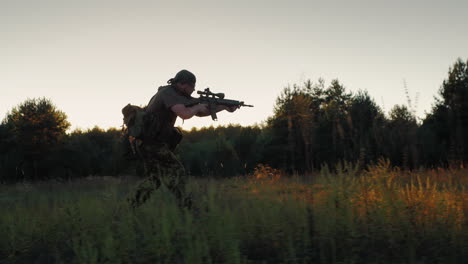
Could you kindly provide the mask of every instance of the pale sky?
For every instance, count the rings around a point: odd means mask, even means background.
[[[468,1],[455,0],[435,1],[382,1],[378,0],[344,1],[315,1],[311,0],[267,1],[244,0],[230,1],[196,1],[40,0],[0,0],[0,118],[3,119],[8,111],[28,98],[45,97],[51,99],[59,109],[66,113],[73,128],[118,127],[122,124],[121,108],[128,103],[143,105],[147,103],[156,90],[181,69],[188,69],[197,75],[197,89],[209,87],[216,92],[225,92],[226,98],[242,100],[256,108],[244,108],[234,113],[219,113],[219,122],[213,122],[210,117],[187,119],[183,125],[180,119],[175,124],[186,128],[235,123],[246,125],[260,123],[272,114],[275,100],[285,86],[311,79],[315,81],[322,76],[328,85],[332,79],[338,78],[349,91],[367,90],[377,103],[388,112],[394,104],[406,104],[403,82],[405,78],[413,100],[419,92],[417,114],[421,117],[429,111],[442,81],[446,78],[449,67],[460,57],[465,61],[468,57]]]

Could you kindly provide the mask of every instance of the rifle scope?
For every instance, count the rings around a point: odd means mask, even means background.
[[[209,96],[214,97],[212,98],[217,97],[221,99],[224,99],[225,95],[224,93],[212,93],[209,88],[207,88],[203,91],[197,91],[197,94],[204,95],[208,97]]]

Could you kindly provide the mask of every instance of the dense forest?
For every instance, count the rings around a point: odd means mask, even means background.
[[[410,99],[407,104],[394,106],[387,115],[365,91],[349,92],[337,79],[328,84],[323,80],[311,81],[286,87],[277,99],[273,115],[259,126],[231,126],[211,127],[184,131],[184,139],[176,151],[192,176],[226,177],[251,173],[259,164],[265,164],[288,173],[309,173],[317,170],[325,164],[332,165],[345,161],[352,162],[363,168],[382,159],[388,159],[392,165],[411,170],[420,168],[462,166],[468,161],[468,61],[458,59],[449,70],[430,111],[422,120],[416,117]],[[11,110],[0,124],[0,182],[12,182],[25,180],[68,179],[93,175],[142,175],[141,164],[127,149],[120,129],[113,128],[104,130],[97,127],[85,131],[77,130],[66,133],[70,126],[65,113],[56,108],[48,98],[27,99]]]

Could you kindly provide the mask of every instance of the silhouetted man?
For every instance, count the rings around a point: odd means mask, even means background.
[[[179,206],[184,207],[191,207],[191,198],[185,194],[185,189],[186,173],[182,164],[177,158],[173,152],[175,148],[183,137],[180,130],[174,127],[177,117],[184,119],[189,119],[195,116],[201,117],[211,115],[207,104],[198,104],[191,107],[184,106],[192,99],[191,95],[194,91],[196,82],[196,78],[194,74],[186,70],[182,70],[174,77],[167,81],[168,85],[159,87],[158,91],[151,99],[145,111],[150,114],[155,124],[149,125],[153,130],[150,137],[145,137],[140,148],[141,156],[143,160],[145,169],[146,179],[139,183],[134,195],[130,200],[132,206],[136,207],[142,204],[149,198],[151,193],[159,188],[163,184],[176,196]],[[231,112],[235,111],[238,107],[217,106],[216,112],[224,110]]]

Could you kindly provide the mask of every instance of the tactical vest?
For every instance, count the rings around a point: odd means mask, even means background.
[[[124,137],[128,138],[132,151],[136,155],[139,151],[139,149],[143,143],[150,144],[158,141],[158,137],[160,130],[159,122],[155,113],[146,112],[146,109],[135,105],[127,104],[122,110],[124,126],[123,124]],[[183,138],[182,134],[179,128],[173,128],[171,136],[168,142],[163,142],[168,145],[169,149],[173,151]]]

